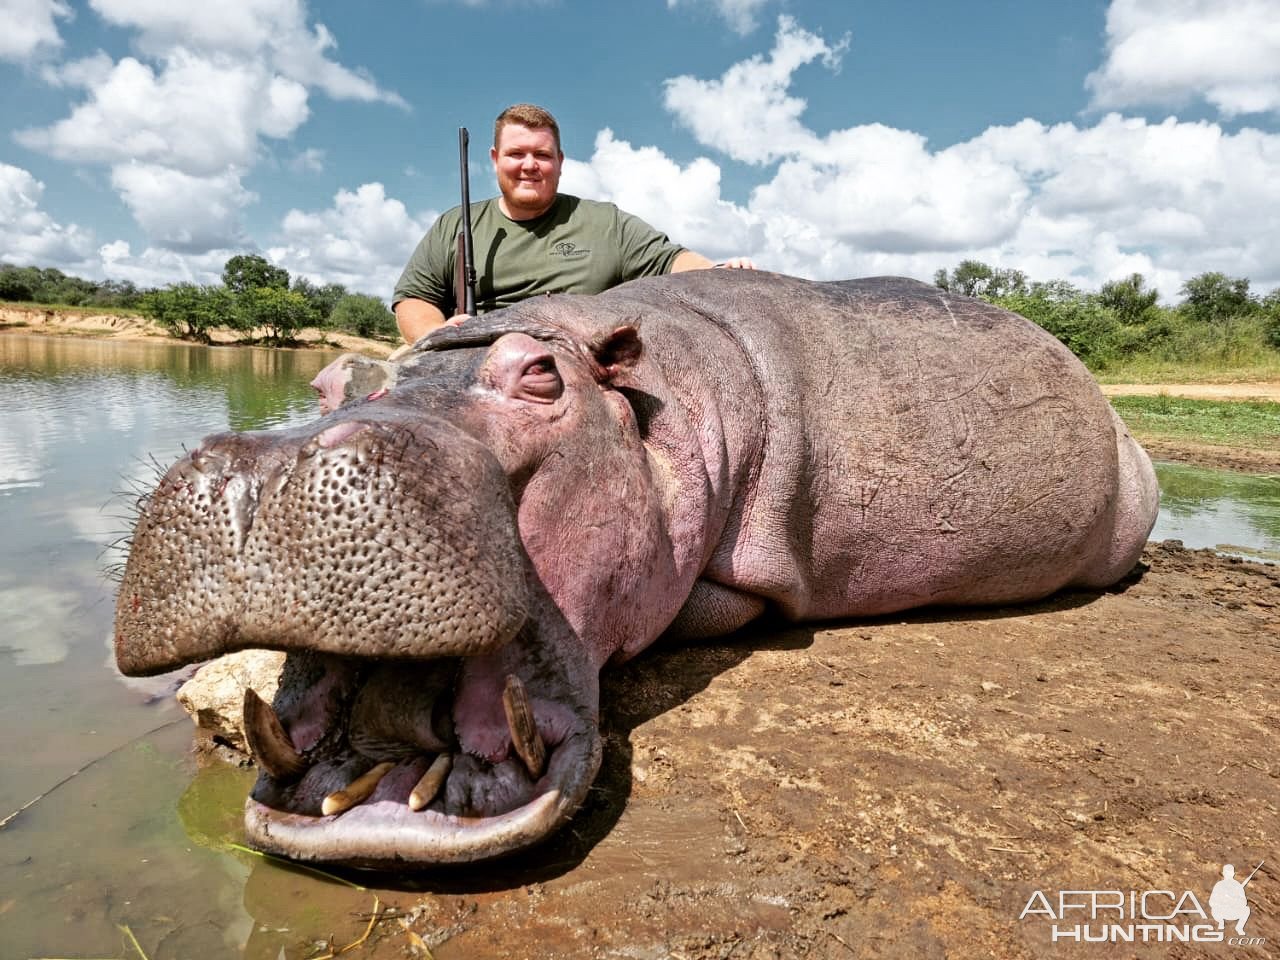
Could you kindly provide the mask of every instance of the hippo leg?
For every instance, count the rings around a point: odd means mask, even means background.
[[[678,639],[699,639],[724,635],[739,629],[760,615],[765,607],[765,602],[761,597],[734,589],[705,579],[699,579],[695,583],[690,595],[668,629],[668,635]]]

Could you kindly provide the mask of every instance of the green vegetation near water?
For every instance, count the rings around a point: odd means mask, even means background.
[[[210,332],[218,327],[239,332],[246,341],[260,333],[267,344],[291,344],[304,326],[349,333],[368,338],[399,339],[395,318],[379,298],[347,291],[340,283],[319,285],[301,276],[291,278],[287,270],[274,265],[259,255],[235,255],[225,263],[221,284],[174,283],[162,289],[141,290],[128,281],[92,281],[67,275],[56,269],[0,265],[0,301],[85,314],[106,312],[150,317],[178,338],[210,343]]]
[[[1208,401],[1158,395],[1154,396],[1119,396],[1110,398],[1111,404],[1135,435],[1176,439],[1188,439],[1206,443],[1264,450],[1280,450],[1280,403],[1249,401]]]

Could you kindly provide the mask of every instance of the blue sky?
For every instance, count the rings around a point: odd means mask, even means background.
[[[494,114],[517,99],[541,103],[558,115],[568,158],[562,189],[615,202],[708,256],[751,255],[764,267],[819,279],[889,273],[927,278],[969,256],[1087,287],[1140,271],[1172,301],[1184,279],[1209,269],[1249,277],[1260,292],[1280,282],[1280,0],[1030,0],[961,4],[920,0],[631,0],[399,0],[371,5],[331,0],[0,0],[0,260],[152,285],[180,280],[215,281],[229,255],[256,250],[295,273],[387,297],[404,261],[437,212],[457,202],[456,126],[471,128],[473,196],[493,191],[486,151]]]

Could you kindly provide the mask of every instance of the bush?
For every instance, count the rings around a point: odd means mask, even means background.
[[[141,297],[140,307],[142,311],[176,336],[206,343],[210,341],[209,332],[212,328],[228,324],[233,320],[232,298],[222,286],[201,286],[190,283],[179,283],[162,290],[151,291]]]
[[[399,335],[394,315],[378,297],[361,294],[348,294],[337,302],[330,317],[330,327],[367,338],[381,337],[394,339]]]
[[[235,324],[238,329],[248,332],[261,328],[265,331],[265,340],[276,343],[292,341],[295,334],[312,320],[312,310],[305,296],[298,292],[277,287],[258,287],[245,290],[235,297]]]

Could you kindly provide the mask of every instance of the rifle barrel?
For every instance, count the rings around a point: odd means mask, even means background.
[[[456,304],[466,314],[475,316],[475,293],[476,277],[474,259],[473,240],[470,205],[468,157],[469,134],[466,127],[459,127],[459,134],[462,228],[462,284],[464,291],[463,302]]]

